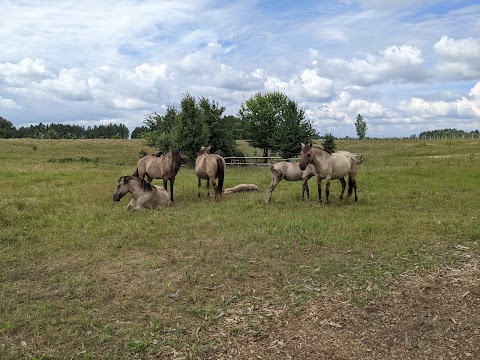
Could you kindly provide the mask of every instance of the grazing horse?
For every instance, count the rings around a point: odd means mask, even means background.
[[[351,196],[353,189],[355,192],[355,201],[358,201],[357,195],[356,172],[356,160],[355,155],[349,152],[345,151],[332,152],[319,145],[313,146],[311,142],[310,144],[302,144],[300,167],[304,171],[308,164],[314,164],[317,174],[317,180],[319,196],[319,201],[322,202],[321,193],[321,180],[326,179],[326,204],[329,204],[330,181],[333,179],[343,179],[347,174],[349,175],[348,184],[348,196]],[[342,192],[340,197],[342,200],[345,188],[344,185],[345,181],[342,181]]]
[[[210,181],[214,188],[216,201],[220,201],[222,196],[223,186],[226,166],[224,158],[222,156],[215,154],[209,154],[211,146],[206,148],[202,146],[197,155],[195,166],[195,172],[198,178],[198,195],[200,198],[201,179],[206,180],[207,196],[210,197]],[[218,186],[215,180],[218,178]]]
[[[161,187],[152,185],[144,180],[137,177],[129,176],[122,176],[117,182],[117,186],[112,199],[117,202],[121,200],[126,194],[130,192],[133,198],[125,208],[135,210],[148,209],[152,209],[164,205],[169,205],[171,202],[167,191]]]
[[[180,168],[184,161],[184,158],[177,149],[172,149],[165,155],[149,155],[145,156],[138,161],[136,172],[132,175],[143,179],[146,175],[148,183],[151,183],[153,179],[163,179],[163,188],[167,190],[167,182],[170,181],[170,200],[174,203],[173,191],[175,178]]]
[[[305,191],[307,194],[307,198],[310,198],[310,194],[308,184],[308,180],[315,175],[315,167],[310,164],[302,171],[299,167],[300,164],[297,162],[290,162],[282,161],[276,163],[272,165],[270,169],[272,177],[272,180],[270,184],[267,189],[266,202],[271,204],[271,199],[272,193],[275,188],[281,180],[292,181],[297,181],[302,180],[302,201],[304,198]]]

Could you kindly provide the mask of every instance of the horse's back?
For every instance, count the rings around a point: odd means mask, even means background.
[[[306,177],[311,178],[315,173],[313,165],[308,165],[304,172],[300,168],[298,162],[290,162],[282,161],[274,164],[271,168],[272,175],[278,176],[282,176],[282,178],[288,181],[296,181],[301,180]]]

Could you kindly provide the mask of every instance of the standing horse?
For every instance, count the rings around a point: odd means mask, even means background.
[[[210,182],[212,183],[215,193],[215,200],[217,201],[221,200],[226,166],[224,158],[222,156],[215,154],[209,154],[211,146],[206,148],[202,146],[197,155],[195,166],[195,172],[198,178],[198,195],[200,198],[201,179],[206,180],[207,196],[210,197]],[[215,180],[218,178],[218,186]]]
[[[275,188],[281,180],[292,181],[297,181],[302,180],[302,193],[301,198],[304,199],[305,191],[307,194],[307,198],[310,199],[310,194],[308,184],[308,180],[315,175],[315,168],[311,163],[302,171],[299,167],[300,164],[297,162],[290,162],[282,161],[276,163],[272,165],[270,169],[272,177],[272,180],[270,184],[267,189],[266,202],[271,204],[271,199],[272,193]]]
[[[151,209],[164,205],[169,205],[171,202],[167,191],[161,187],[152,185],[144,180],[137,177],[129,176],[124,176],[118,179],[116,190],[113,195],[113,200],[117,202],[121,200],[126,194],[130,192],[132,196],[132,199],[126,208],[134,210]]]
[[[151,183],[153,179],[162,179],[164,189],[167,190],[167,182],[170,181],[170,200],[174,203],[173,191],[175,178],[184,160],[178,149],[172,149],[165,155],[158,156],[156,155],[149,155],[145,156],[138,161],[136,170],[133,176],[143,179],[146,175],[148,183]]]
[[[333,179],[341,179],[348,174],[349,175],[348,184],[349,182],[348,196],[351,196],[353,189],[355,192],[355,201],[358,201],[357,195],[356,172],[356,160],[354,154],[346,151],[331,152],[322,146],[319,145],[313,146],[311,142],[310,144],[302,144],[300,167],[304,171],[308,164],[314,164],[317,174],[317,180],[319,197],[319,201],[322,202],[321,193],[321,180],[326,179],[326,204],[329,204],[330,181]],[[342,200],[345,188],[344,184],[345,182],[343,179],[342,186],[342,192],[340,198]]]

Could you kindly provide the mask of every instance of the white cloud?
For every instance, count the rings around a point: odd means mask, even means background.
[[[439,57],[439,61],[437,68],[439,72],[448,77],[452,77],[458,79],[476,79],[480,78],[480,39],[468,38],[457,40],[450,38],[447,36],[442,36],[440,40],[434,44],[433,48]]]

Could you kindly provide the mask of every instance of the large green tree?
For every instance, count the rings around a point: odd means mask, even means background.
[[[165,153],[175,146],[171,133],[175,125],[175,123],[178,113],[174,106],[168,104],[165,114],[160,115],[155,112],[145,118],[144,122],[150,131],[145,132],[143,136],[146,141],[147,145],[158,148],[161,152]]]
[[[198,151],[201,146],[208,146],[209,130],[205,120],[204,115],[197,103],[196,99],[188,93],[183,96],[181,103],[181,110],[175,120],[171,135],[173,144],[186,153],[190,160],[194,160]]]
[[[10,138],[14,137],[15,133],[15,128],[13,125],[13,123],[7,120],[2,117],[0,117],[0,138]]]
[[[316,133],[310,123],[306,121],[304,111],[299,109],[296,103],[281,92],[270,92],[265,94],[257,93],[240,106],[239,116],[244,125],[244,133],[247,139],[251,141],[252,146],[263,149],[263,157],[268,157],[268,150],[278,150],[285,157],[292,157],[297,155],[300,151],[300,143],[309,141]]]
[[[280,152],[280,155],[284,158],[292,158],[298,156],[301,150],[301,143],[306,143],[316,136],[316,132],[309,121],[306,120],[304,111],[298,108],[297,104],[293,100],[288,100],[283,109],[279,125],[272,135],[270,144],[272,149]]]

